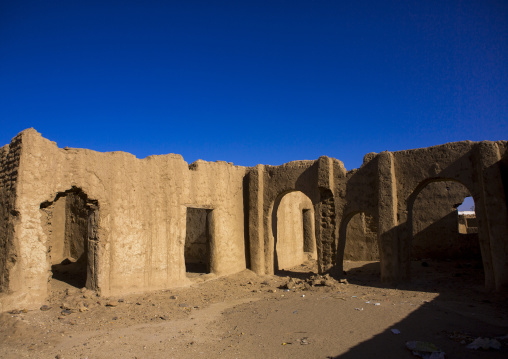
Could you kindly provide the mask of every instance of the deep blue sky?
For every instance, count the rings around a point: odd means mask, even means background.
[[[365,153],[415,148],[462,140],[508,140],[508,1],[483,0],[473,1],[331,1],[148,1],[30,1],[0,1],[0,145],[6,144],[22,129],[33,127],[60,146],[79,147],[103,151],[124,150],[142,158],[152,154],[180,153],[189,163],[197,159],[231,161],[238,165],[277,164],[299,159],[315,159],[324,154],[342,160],[348,169],[359,167]]]

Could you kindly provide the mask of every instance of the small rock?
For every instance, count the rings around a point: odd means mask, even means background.
[[[320,279],[315,279],[313,280],[312,280],[310,284],[315,287],[316,286],[321,286],[322,284],[322,280]]]
[[[178,297],[174,295],[171,295],[170,298],[171,299],[175,300],[179,298]]]
[[[41,311],[47,311],[51,309],[51,307],[47,305],[42,305],[40,308]]]
[[[66,302],[65,302],[61,304],[60,308],[64,310],[71,310],[72,308],[70,304]]]
[[[159,317],[161,318],[159,319],[165,320],[169,320],[169,317],[165,315],[163,315]]]
[[[72,314],[72,313],[71,311],[67,309],[63,309],[61,312],[62,315],[65,316]]]
[[[274,289],[269,289],[268,292],[271,293],[276,293],[276,290]]]
[[[116,300],[111,300],[106,302],[106,307],[114,307],[118,306],[119,302]]]
[[[340,278],[339,283],[348,285],[349,283],[347,279],[341,279]]]
[[[325,286],[329,287],[333,287],[335,283],[334,282],[333,280],[327,279],[328,280],[324,280],[322,284]]]
[[[96,297],[96,293],[92,291],[85,288],[84,287],[81,291],[82,295],[83,298],[88,299],[92,299],[95,295]]]

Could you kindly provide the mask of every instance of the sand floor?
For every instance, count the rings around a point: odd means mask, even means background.
[[[407,341],[423,341],[433,343],[446,353],[446,358],[508,358],[508,339],[498,339],[502,346],[499,350],[468,349],[466,345],[478,337],[502,337],[508,334],[508,302],[506,293],[487,293],[482,289],[483,272],[479,264],[464,262],[413,262],[413,282],[392,287],[379,281],[379,262],[345,262],[347,282],[319,277],[314,274],[315,263],[309,263],[273,276],[258,276],[247,270],[232,276],[217,278],[207,274],[206,279],[189,287],[116,298],[97,297],[94,293],[73,287],[66,283],[52,283],[54,290],[45,310],[22,311],[0,314],[0,358],[11,358],[240,358],[417,358],[404,346]],[[398,329],[401,334],[394,334],[391,329]]]

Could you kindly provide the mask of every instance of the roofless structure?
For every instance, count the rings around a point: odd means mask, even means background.
[[[240,167],[230,163],[197,161],[188,165],[180,155],[170,154],[139,159],[125,152],[102,153],[86,149],[61,148],[32,129],[26,129],[0,150],[0,312],[21,306],[33,307],[45,302],[51,290],[51,277],[59,278],[79,287],[85,287],[107,296],[164,289],[189,284],[198,277],[229,275],[248,268],[262,276],[299,264],[309,257],[317,258],[319,272],[341,270],[344,258],[379,260],[381,264],[381,280],[388,282],[410,280],[411,259],[433,255],[447,257],[481,256],[487,290],[504,290],[508,285],[508,145],[506,141],[458,142],[420,149],[366,155],[360,168],[348,172],[340,160],[323,156],[313,161],[297,161],[278,166]],[[456,207],[467,196],[473,196],[478,230],[459,233]]]

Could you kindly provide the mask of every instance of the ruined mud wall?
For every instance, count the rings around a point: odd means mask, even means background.
[[[431,182],[419,192],[413,208],[413,237],[411,249],[411,259],[465,259],[480,258],[479,240],[477,235],[464,235],[459,232],[459,228],[457,208],[470,193],[464,186],[459,183],[451,181]]]
[[[98,224],[93,234],[95,252],[88,255],[93,257],[93,279],[102,293],[108,295],[166,288],[189,283],[185,273],[184,252],[187,207],[197,207],[213,209],[214,253],[211,264],[214,273],[221,275],[245,269],[243,196],[243,178],[247,169],[223,162],[210,163],[199,161],[190,166],[178,155],[151,156],[143,159],[121,152],[103,153],[82,149],[59,149],[55,143],[45,139],[34,129],[22,131],[23,144],[21,171],[23,178],[18,182],[21,189],[16,204],[16,210],[22,214],[16,224],[16,240],[19,261],[15,265],[15,275],[10,274],[10,289],[17,288],[18,299],[28,303],[40,302],[46,298],[51,265],[48,253],[48,235],[43,226],[46,219],[40,204],[54,201],[57,195],[75,188],[83,191],[89,199],[97,202],[98,210],[94,220]]]
[[[288,192],[299,191],[306,195],[312,202],[314,208],[316,245],[319,271],[323,272],[332,268],[336,261],[336,222],[337,216],[334,189],[335,191],[334,179],[340,177],[344,177],[346,172],[342,163],[337,160],[324,156],[315,161],[295,161],[279,166],[267,166],[259,165],[249,171],[246,181],[249,192],[248,230],[250,265],[252,270],[259,274],[272,274],[275,266],[275,240],[277,228],[277,210],[281,200]]]
[[[379,239],[381,262],[381,275],[384,281],[410,280],[410,264],[413,228],[414,204],[419,193],[429,183],[439,181],[456,181],[464,185],[470,192],[476,202],[476,212],[479,223],[479,239],[485,276],[485,285],[488,290],[500,290],[508,285],[508,235],[506,197],[501,172],[501,164],[506,153],[506,142],[502,141],[495,142],[487,141],[477,142],[463,141],[421,149],[393,152],[384,152],[378,155],[379,169]]]
[[[0,150],[0,292],[8,292],[10,285],[10,274],[17,260],[17,254],[13,230],[18,214],[15,208],[15,203],[17,191],[17,184],[19,169],[19,163],[21,152],[21,136],[17,135],[12,141],[10,145],[3,146]]]

